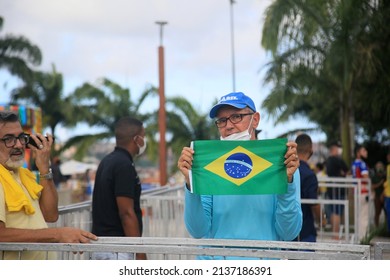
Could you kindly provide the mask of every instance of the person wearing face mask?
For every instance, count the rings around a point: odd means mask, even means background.
[[[186,179],[184,219],[187,230],[192,237],[199,238],[260,240],[291,241],[299,234],[302,224],[302,215],[300,199],[300,190],[299,161],[297,153],[297,146],[295,142],[289,141],[286,145],[285,161],[287,176],[287,193],[283,194],[251,195],[200,195],[191,193],[188,188],[190,183],[189,174],[193,160],[194,150],[189,147],[184,147],[178,160],[177,166]],[[253,100],[242,92],[233,92],[221,97],[218,103],[213,106],[209,114],[210,118],[216,118],[215,123],[219,131],[221,140],[247,140],[256,141],[255,129],[260,124],[260,114],[256,110]],[[198,256],[199,259],[222,258],[229,258],[225,257]]]
[[[141,183],[134,164],[134,158],[141,155],[146,150],[146,145],[145,130],[141,121],[130,117],[123,117],[115,124],[115,133],[116,145],[114,151],[104,157],[100,163],[96,172],[95,181],[92,199],[92,232],[98,236],[116,236],[141,237],[143,224],[140,204],[141,188]],[[116,254],[108,252],[93,253],[92,259],[117,259]],[[120,253],[118,259],[134,259],[134,254]],[[137,253],[135,259],[146,259],[146,255]]]

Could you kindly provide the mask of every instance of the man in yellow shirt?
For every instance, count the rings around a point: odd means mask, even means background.
[[[0,242],[49,242],[72,243],[85,243],[98,238],[92,233],[75,228],[48,228],[47,222],[55,222],[58,218],[58,195],[54,183],[49,160],[53,137],[49,134],[47,138],[40,134],[30,136],[24,133],[17,114],[13,112],[0,111]],[[39,171],[40,184],[36,183],[36,178],[34,174],[23,166],[26,147],[30,148],[36,155],[35,163]],[[21,259],[44,259],[46,254],[42,252],[31,252],[22,252]],[[0,252],[3,259],[19,259],[18,254],[13,252]],[[37,143],[36,147],[29,144],[30,138]]]

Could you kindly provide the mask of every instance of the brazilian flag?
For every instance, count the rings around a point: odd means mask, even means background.
[[[286,137],[277,139],[238,141],[204,140],[195,141],[191,142],[191,147],[195,150],[192,168],[190,172],[191,192],[198,194],[211,195],[235,195],[239,194],[243,195],[260,194],[282,194],[287,192],[287,177],[286,168],[284,164],[284,156],[287,149],[286,145],[287,141]]]

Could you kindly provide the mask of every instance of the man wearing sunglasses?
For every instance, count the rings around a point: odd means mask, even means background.
[[[50,134],[46,137],[40,134],[30,136],[23,132],[18,116],[13,112],[0,111],[0,242],[36,242],[87,243],[91,240],[97,240],[96,236],[89,232],[74,228],[48,228],[47,222],[56,222],[58,218],[58,197],[51,170],[49,160],[53,138]],[[39,184],[37,183],[35,175],[27,169],[22,167],[24,164],[26,147],[30,148],[35,155],[35,162],[39,172]],[[21,259],[45,259],[47,253],[35,251],[22,252]],[[18,252],[3,252],[3,259],[19,259]],[[31,137],[37,146],[29,145]]]
[[[299,162],[297,154],[297,143],[288,141],[284,157],[288,181],[287,193],[278,195],[274,194],[268,195],[200,195],[191,193],[188,189],[190,183],[189,176],[189,171],[192,165],[194,150],[188,147],[184,147],[178,161],[178,167],[184,176],[186,181],[184,218],[187,229],[191,236],[199,238],[267,240],[292,240],[299,234],[302,223],[302,214],[300,202],[300,179],[298,170]],[[256,140],[255,130],[260,122],[260,114],[256,110],[253,100],[241,92],[234,92],[221,97],[218,103],[213,106],[209,114],[210,118],[216,118],[215,123],[219,131],[221,140]],[[208,256],[202,256],[198,258],[208,259]]]

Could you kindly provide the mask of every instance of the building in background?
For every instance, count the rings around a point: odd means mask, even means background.
[[[42,133],[42,113],[41,108],[24,106],[20,105],[0,104],[0,111],[12,111],[18,114],[22,127],[25,133],[31,134]],[[33,162],[31,158],[32,154],[30,149],[26,149],[25,156],[26,162],[26,166],[30,169],[34,170]]]

